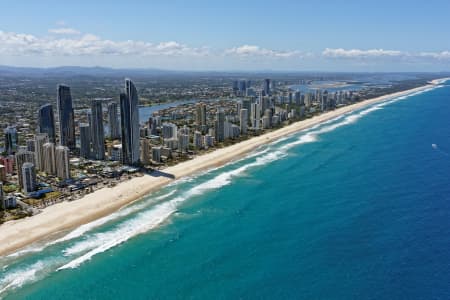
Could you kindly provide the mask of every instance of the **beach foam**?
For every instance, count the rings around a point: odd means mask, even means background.
[[[131,206],[129,206],[107,216],[86,224],[82,225],[68,234],[63,237],[51,242],[46,245],[47,246],[53,245],[59,243],[77,238],[88,232],[105,224],[109,222],[129,215],[145,208],[151,205],[151,200],[155,200],[160,201],[165,199],[173,195],[177,191],[175,190],[168,193],[154,198],[154,199],[150,198],[150,199],[144,202]],[[44,248],[42,246],[41,250]]]
[[[149,203],[143,204],[139,203],[126,208],[101,219],[82,226],[72,231],[58,242],[65,242],[70,241],[64,251],[63,261],[59,261],[58,265],[53,264],[43,268],[64,269],[75,268],[92,257],[116,246],[135,236],[148,231],[160,225],[176,212],[180,204],[193,197],[201,195],[208,191],[218,189],[231,183],[234,177],[241,176],[250,168],[264,165],[285,157],[289,154],[289,150],[295,146],[318,141],[320,134],[330,132],[340,127],[357,122],[363,116],[392,103],[418,94],[412,93],[405,96],[394,98],[388,98],[384,101],[360,111],[349,111],[341,115],[322,122],[306,129],[292,133],[264,146],[260,146],[257,150],[238,160],[221,167],[217,167],[189,177],[184,177],[169,184],[170,188],[183,183],[188,184],[203,175],[212,173],[220,169],[222,173],[196,186],[190,188],[183,193],[172,191],[164,199],[165,195],[154,197]],[[96,233],[90,233],[93,229],[98,228],[112,220],[116,220],[129,215],[134,219],[124,221],[106,232]],[[2,291],[12,288],[15,283],[9,284],[4,288],[1,284]],[[33,273],[25,273],[30,278],[34,278],[38,269]],[[6,271],[9,280],[15,271]],[[85,239],[80,241],[71,241],[84,236]],[[155,201],[162,201],[170,199],[162,203],[155,204]],[[35,247],[36,252],[42,249]],[[181,196],[171,198],[176,194]],[[114,215],[116,219],[110,218]],[[426,91],[436,88],[434,87]]]
[[[78,243],[64,251],[64,255],[71,255],[91,249],[86,253],[74,259],[68,263],[57,269],[60,270],[78,267],[82,263],[89,260],[94,256],[118,245],[137,235],[146,232],[162,223],[165,220],[176,210],[176,203],[181,200],[175,198],[175,199],[158,205],[146,212],[141,213],[133,219],[122,224],[114,230],[109,232],[95,234],[93,237]]]
[[[76,259],[72,262],[60,268],[61,269],[75,267],[84,261],[89,259],[94,255],[102,252],[123,242],[136,235],[147,231],[158,225],[171,215],[176,209],[177,205],[185,201],[193,196],[201,195],[210,190],[218,189],[232,182],[232,178],[240,175],[250,168],[264,165],[282,158],[286,156],[288,150],[295,146],[307,143],[311,143],[317,141],[318,135],[333,131],[338,128],[354,123],[364,116],[372,112],[382,109],[383,106],[405,99],[410,96],[415,96],[416,92],[407,96],[399,97],[370,107],[366,109],[341,116],[322,123],[313,130],[309,130],[306,134],[301,135],[297,140],[281,146],[278,151],[271,148],[267,148],[249,155],[241,160],[257,157],[255,161],[244,165],[233,170],[223,172],[212,179],[198,185],[192,188],[180,197],[175,198],[169,202],[157,206],[150,211],[148,217],[145,213],[131,222],[111,233],[99,233],[94,238],[83,241],[69,248],[64,251],[65,255],[73,255],[94,248],[95,249]],[[164,218],[155,218],[154,211],[159,211]],[[149,220],[149,216],[152,221],[139,226],[134,223],[141,223],[145,220]],[[219,167],[203,173],[203,175],[212,171],[223,168]]]
[[[71,256],[88,251],[88,252],[76,258],[58,269],[60,270],[77,267],[84,262],[91,259],[95,255],[103,252],[122,243],[135,236],[146,232],[154,228],[159,225],[172,215],[180,204],[193,197],[201,195],[211,190],[216,190],[231,183],[233,178],[239,176],[252,167],[262,166],[288,156],[288,150],[297,145],[314,142],[317,141],[317,134],[328,132],[347,124],[353,123],[356,118],[352,115],[348,115],[343,121],[323,127],[318,130],[301,135],[298,139],[282,146],[277,150],[269,148],[253,153],[238,161],[248,160],[257,157],[254,161],[250,162],[231,170],[223,172],[211,179],[197,185],[188,190],[180,196],[166,202],[158,205],[148,211],[139,214],[131,220],[119,225],[118,227],[109,232],[96,234],[83,241],[77,243],[64,250],[64,255]],[[326,123],[329,124],[343,118],[341,117]],[[224,166],[228,167],[238,163],[234,162]],[[221,167],[213,170],[225,168]],[[367,112],[376,110],[372,109]]]
[[[38,261],[29,267],[25,268],[21,268],[7,273],[2,277],[0,277],[0,295],[9,290],[21,287],[26,283],[33,281],[36,277],[36,274],[44,269],[46,265],[42,261]]]
[[[195,186],[180,196],[166,202],[159,204],[147,211],[142,212],[108,232],[102,233],[97,233],[85,240],[76,243],[63,251],[65,256],[71,256],[88,251],[88,252],[76,258],[59,268],[59,270],[77,267],[84,262],[91,259],[95,255],[101,253],[126,241],[133,237],[146,232],[161,224],[175,212],[180,204],[195,196],[201,195],[210,190],[218,189],[231,183],[232,178],[241,174],[252,167],[264,165],[272,161],[283,158],[285,154],[279,151],[275,151],[259,157],[257,157],[255,161],[229,171],[221,173],[213,178]]]

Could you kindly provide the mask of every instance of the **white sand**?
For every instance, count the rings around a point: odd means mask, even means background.
[[[0,225],[0,255],[7,254],[56,232],[76,227],[107,215],[165,185],[174,180],[163,177],[146,176],[138,177],[119,184],[112,188],[104,188],[87,195],[81,199],[71,202],[64,202],[45,208],[42,213],[31,217],[10,222]],[[222,165],[244,155],[259,146],[273,141],[285,136],[310,127],[338,116],[390,98],[404,95],[429,88],[436,84],[442,83],[446,79],[432,80],[432,84],[421,87],[368,100],[334,110],[306,120],[300,121],[285,127],[239,143],[234,145],[199,156],[193,159],[165,169],[163,171],[171,174],[178,178],[189,175],[202,170]]]

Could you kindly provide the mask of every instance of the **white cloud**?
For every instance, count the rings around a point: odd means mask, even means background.
[[[350,61],[354,61],[358,63],[363,63],[367,64],[387,62],[404,63],[413,65],[414,64],[435,64],[441,62],[450,62],[450,51],[434,52],[410,52],[394,50],[375,49],[363,50],[359,49],[327,48],[322,52],[322,56],[326,58],[339,59],[344,59]]]
[[[63,28],[59,28],[49,29],[48,32],[53,34],[70,35],[79,35],[81,32],[75,29],[66,27],[61,27]]]
[[[440,60],[450,60],[450,51],[444,51],[440,52],[423,52],[418,55],[421,57],[432,58]]]
[[[279,58],[289,58],[297,56],[301,56],[301,51],[280,51],[263,48],[253,45],[242,45],[242,46],[231,48],[225,50],[225,54],[230,55],[234,55],[242,57],[248,57],[259,56]]]
[[[366,58],[389,57],[396,57],[405,56],[408,54],[401,51],[392,50],[374,49],[365,50],[355,49],[351,49],[347,50],[342,48],[335,48],[337,49],[330,48],[326,48],[321,54],[326,57],[339,58]]]
[[[209,51],[207,47],[197,48],[192,48],[174,41],[163,42],[154,44],[149,42],[137,41],[130,40],[124,41],[114,41],[106,39],[90,34],[79,35],[71,37],[39,37],[32,35],[0,31],[0,54],[17,55],[37,55],[60,56],[110,55],[161,56],[203,56],[208,55]]]
[[[55,65],[67,63],[83,65],[101,62],[105,65],[121,66],[126,65],[170,67],[175,69],[183,65],[186,70],[193,66],[199,68],[237,68],[253,69],[264,68],[283,68],[287,69],[304,68],[314,69],[318,66],[334,66],[341,68],[351,67],[349,62],[355,65],[379,66],[386,65],[401,69],[418,68],[423,65],[440,67],[450,64],[450,51],[432,52],[410,52],[395,50],[373,49],[364,50],[360,49],[328,48],[322,51],[314,53],[306,52],[296,49],[288,50],[276,50],[248,44],[226,49],[203,47],[195,47],[175,41],[150,42],[137,40],[128,40],[116,41],[102,38],[92,34],[84,34],[66,25],[62,25],[48,31],[52,34],[42,36],[20,33],[0,31],[0,64],[6,64],[17,61],[21,63],[27,62],[36,63],[44,62]]]

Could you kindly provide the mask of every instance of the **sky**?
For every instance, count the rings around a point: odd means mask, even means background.
[[[0,65],[36,67],[73,66],[99,66],[117,68],[153,68],[175,70],[215,70],[256,71],[260,70],[301,71],[450,71],[450,0],[445,0],[389,0],[345,0],[276,0],[229,0],[225,1],[187,0],[144,1],[134,0],[120,1],[92,0],[65,1],[39,0],[0,0]]]

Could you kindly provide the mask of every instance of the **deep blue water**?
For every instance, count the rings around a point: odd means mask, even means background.
[[[450,86],[442,87],[361,110],[259,149],[246,158],[221,168],[179,181],[105,219],[60,236],[64,239],[56,243],[51,239],[26,249],[15,257],[0,258],[0,289],[7,299],[313,299],[450,299]]]

